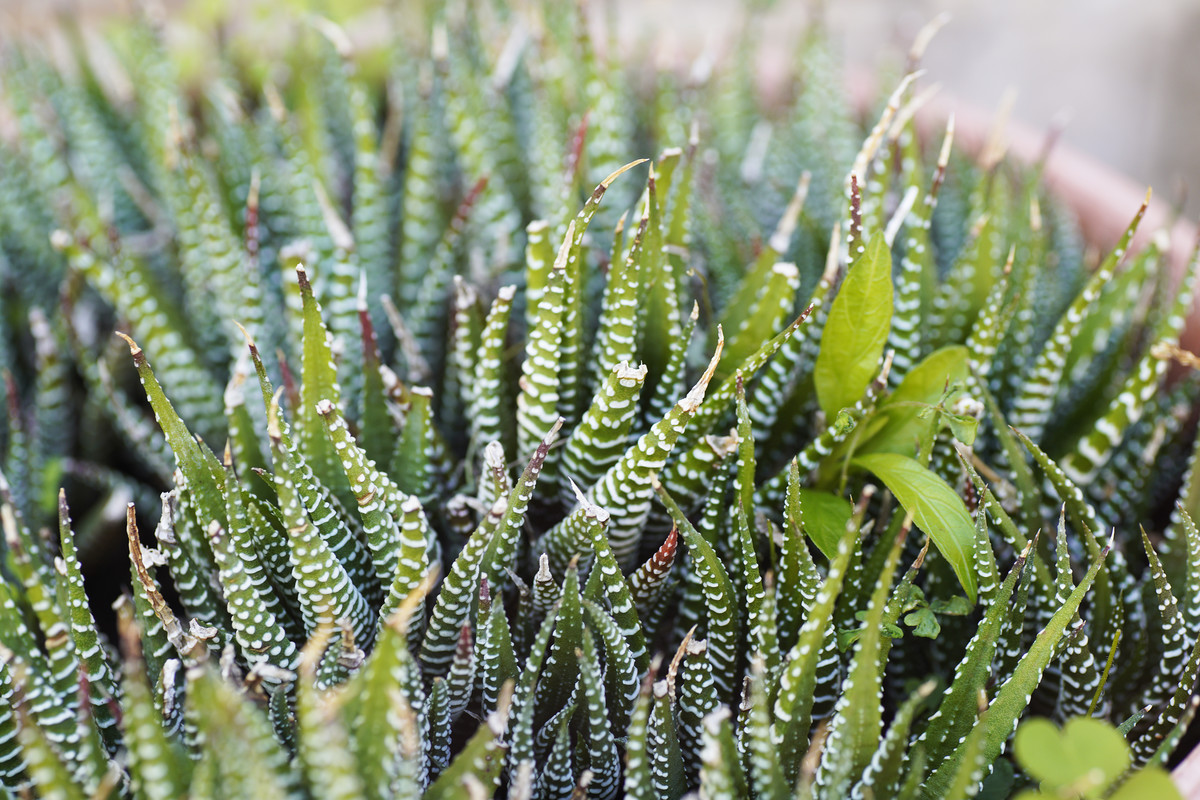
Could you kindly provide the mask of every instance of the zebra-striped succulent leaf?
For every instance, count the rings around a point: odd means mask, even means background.
[[[753,89],[754,34],[771,4],[752,3],[730,54],[683,79],[624,46],[584,5],[421,2],[399,11],[359,2],[256,39],[232,20],[209,31],[138,16],[114,27],[107,56],[81,43],[51,57],[33,43],[3,42],[0,156],[0,361],[9,413],[0,452],[0,797],[391,798],[931,798],[1167,795],[1162,769],[1196,714],[1200,662],[1200,455],[1194,432],[1195,360],[1178,347],[1200,264],[1170,277],[1167,239],[1129,253],[1146,206],[1090,274],[1074,224],[1033,170],[955,153],[952,122],[935,153],[916,131],[922,74],[905,74],[873,120],[852,115],[821,35],[801,46],[793,96],[766,107]],[[1086,745],[1114,754],[1100,765],[1050,754]],[[200,47],[208,78],[190,70],[175,41]]]

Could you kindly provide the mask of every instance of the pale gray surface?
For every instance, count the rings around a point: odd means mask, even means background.
[[[1039,128],[1049,125],[1056,114],[1069,109],[1069,122],[1062,140],[1156,189],[1160,197],[1175,199],[1182,181],[1189,189],[1188,207],[1194,215],[1200,208],[1200,50],[1195,46],[1200,33],[1200,4],[1187,0],[1009,0],[1005,2],[957,0],[846,0],[831,5],[832,18],[852,60],[870,59],[873,41],[907,41],[924,19],[946,9],[953,17],[930,46],[925,61],[930,80],[941,82],[951,94],[986,107],[995,106],[1008,86],[1017,89],[1014,117]],[[878,20],[870,34],[858,37],[849,32],[865,18]]]
[[[835,0],[823,3],[780,0],[765,34],[763,58],[770,64],[786,59],[790,40],[820,6],[847,61],[871,69],[883,62],[899,63],[919,28],[943,11],[952,17],[932,43],[925,57],[926,83],[940,83],[947,95],[986,109],[997,108],[1006,89],[1017,91],[1012,118],[1040,131],[1066,111],[1069,119],[1062,141],[1123,172],[1142,185],[1154,185],[1157,196],[1174,201],[1183,182],[1189,189],[1188,208],[1194,217],[1200,210],[1200,2],[1192,0]],[[623,25],[626,36],[638,28],[654,30],[667,38],[667,59],[717,43],[735,20],[739,3],[722,0],[618,0],[627,15]]]

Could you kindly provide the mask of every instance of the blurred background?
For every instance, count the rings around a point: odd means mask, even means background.
[[[848,62],[869,69],[884,63],[900,63],[918,30],[943,11],[951,17],[924,55],[925,81],[942,85],[940,103],[952,107],[962,103],[990,112],[998,107],[1007,91],[1014,91],[1012,119],[1040,133],[1059,120],[1067,121],[1061,141],[1124,174],[1143,187],[1152,184],[1158,197],[1175,204],[1187,188],[1186,211],[1192,219],[1200,213],[1200,48],[1200,4],[1193,0],[1004,0],[841,0],[825,3],[783,1],[776,3],[776,20],[765,32],[763,59],[769,64],[787,58],[790,40],[817,14],[822,14]],[[706,45],[713,47],[736,18],[737,3],[726,0],[620,0],[630,13],[623,15],[628,29],[637,15],[647,18],[646,25],[668,36],[668,46],[682,52]]]
[[[1200,48],[1200,2],[1193,0],[887,0],[777,0],[770,25],[763,32],[762,57],[769,77],[772,64],[784,64],[797,34],[816,16],[823,17],[849,63],[862,65],[864,75],[885,63],[900,64],[917,30],[940,13],[949,12],[950,20],[930,45],[925,58],[926,82],[941,84],[940,105],[953,107],[961,103],[990,112],[999,106],[1007,90],[1015,92],[1011,119],[1041,133],[1057,120],[1067,120],[1062,142],[1126,175],[1136,184],[1154,186],[1157,197],[1174,205],[1186,196],[1185,210],[1192,219],[1200,214],[1200,148],[1196,143],[1200,119]],[[721,40],[735,26],[741,4],[736,0],[592,0],[593,7],[615,6],[624,43],[655,38],[663,58],[686,64],[703,52],[719,52]],[[57,14],[97,18],[126,11],[134,0],[0,0],[0,31],[49,30]],[[154,4],[187,16],[204,16],[236,5],[228,0],[154,0]],[[297,8],[342,12],[356,0],[296,1]],[[239,9],[253,9],[253,0],[236,3]]]
[[[1064,110],[1068,119],[1063,141],[1126,174],[1140,184],[1153,186],[1160,197],[1174,202],[1183,188],[1188,190],[1187,210],[1193,219],[1200,210],[1200,150],[1197,146],[1200,115],[1200,54],[1195,44],[1200,36],[1200,5],[1192,0],[1082,0],[979,2],[853,0],[836,4],[836,28],[848,54],[855,60],[869,59],[875,43],[905,42],[926,18],[946,9],[953,17],[930,46],[925,61],[931,79],[940,82],[952,96],[992,108],[1009,86],[1017,91],[1013,117],[1037,129],[1046,128]]]

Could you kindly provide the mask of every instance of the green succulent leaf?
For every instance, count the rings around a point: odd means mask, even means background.
[[[780,11],[753,0],[733,16],[722,52],[685,77],[618,41],[629,20],[572,3],[408,3],[399,15],[378,0],[327,4],[325,19],[275,0],[247,19],[213,2],[106,20],[101,48],[88,19],[66,23],[52,54],[15,28],[3,43],[4,134],[0,140],[0,360],[7,413],[0,444],[0,797],[281,798],[757,798],[761,800],[1178,797],[1163,769],[1200,711],[1200,532],[1195,357],[1179,348],[1200,271],[1200,246],[1181,278],[1162,233],[1134,248],[1144,203],[1114,249],[1099,255],[1035,165],[1003,160],[998,149],[957,154],[950,120],[938,151],[918,127],[920,58],[940,20],[919,33],[905,74],[865,122],[846,94],[828,33],[797,35],[784,93],[759,93],[756,62]],[[619,176],[649,161],[644,184]],[[157,513],[143,540],[137,516]]]

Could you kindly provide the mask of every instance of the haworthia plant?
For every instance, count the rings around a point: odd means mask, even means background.
[[[914,62],[874,119],[851,114],[822,34],[801,41],[790,100],[760,104],[751,67],[767,4],[754,2],[727,58],[686,79],[634,55],[581,4],[419,1],[401,10],[348,3],[337,19],[306,18],[253,45],[235,21],[176,37],[178,21],[125,20],[99,45],[73,33],[53,59],[33,42],[3,44],[0,173],[0,355],[8,412],[0,455],[0,797],[261,798],[780,798],[1169,797],[1162,771],[1196,713],[1200,652],[1200,454],[1187,420],[1196,397],[1195,359],[1178,348],[1198,263],[1171,277],[1165,242],[1130,251],[1146,208],[1134,209],[1126,238],[1089,273],[1075,227],[1033,169],[970,161],[953,150],[953,123],[935,151],[917,135],[913,114],[926,95]]]

